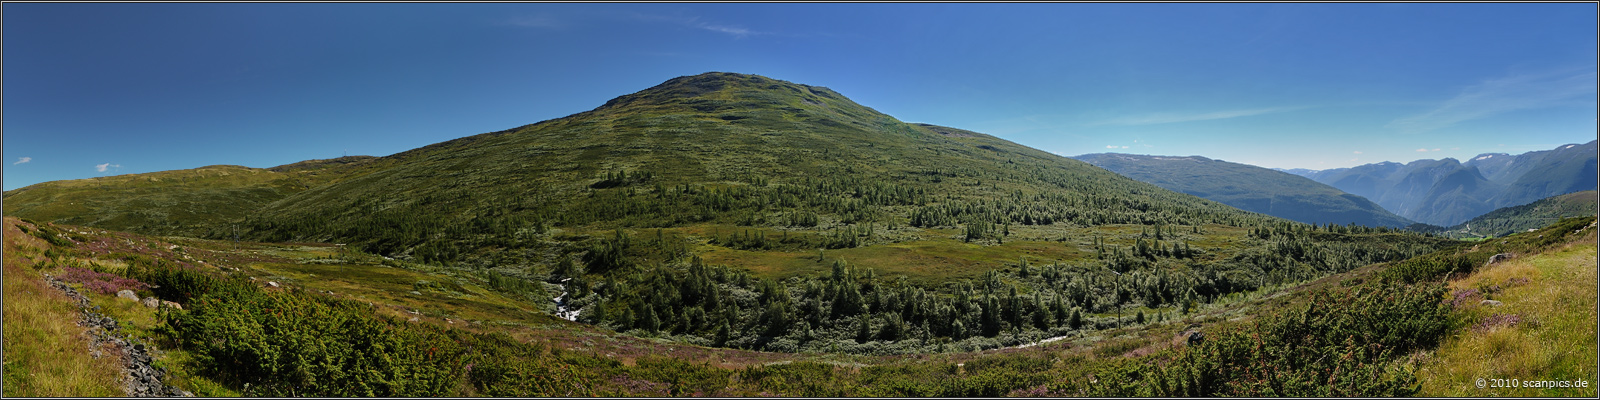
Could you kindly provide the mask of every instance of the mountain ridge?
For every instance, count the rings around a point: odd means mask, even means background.
[[[1517,155],[1502,153],[1484,153],[1462,162],[1452,158],[1416,160],[1408,163],[1384,162],[1316,171],[1303,169],[1284,170],[1372,200],[1395,214],[1421,222],[1441,226],[1451,226],[1499,208],[1521,205],[1547,197],[1596,188],[1595,140],[1580,144],[1565,144],[1549,150],[1532,151]]]
[[[1403,227],[1413,223],[1387,211],[1365,198],[1347,193],[1307,178],[1265,168],[1211,159],[1200,156],[1163,156],[1114,153],[1095,153],[1072,157],[1126,176],[1176,191],[1214,200],[1248,211],[1257,212],[1306,223],[1343,225],[1352,223],[1369,226]]]

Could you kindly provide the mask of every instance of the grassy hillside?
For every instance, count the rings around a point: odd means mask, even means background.
[[[1483,268],[1464,278],[1450,282],[1451,301],[1460,315],[1461,327],[1421,364],[1418,373],[1423,390],[1419,395],[1449,397],[1549,396],[1554,397],[1594,397],[1596,369],[1596,250],[1592,228],[1587,238],[1535,254],[1519,254],[1516,259]],[[1562,387],[1544,382],[1589,382],[1587,387]],[[1480,388],[1478,378],[1493,379]],[[1494,300],[1498,305],[1484,304]]]
[[[1391,213],[1362,197],[1345,193],[1335,188],[1306,178],[1264,168],[1195,156],[1175,157],[1104,153],[1082,155],[1075,158],[1132,178],[1168,189],[1216,201],[1245,210],[1306,223],[1343,225],[1352,223],[1368,226],[1404,227],[1413,223]]]
[[[567,118],[435,144],[396,155],[350,163],[313,163],[260,174],[335,170],[327,181],[252,210],[240,227],[248,240],[330,243],[396,265],[418,265],[477,277],[498,290],[519,294],[485,309],[485,315],[532,312],[572,319],[603,329],[703,346],[779,351],[883,355],[997,348],[1039,338],[1140,324],[1242,292],[1283,285],[1434,251],[1452,241],[1380,228],[1310,225],[1285,221],[1136,181],[1096,167],[970,131],[897,121],[825,89],[748,75],[714,73],[678,78]],[[344,268],[254,266],[280,278],[372,285],[404,275],[346,277]],[[465,286],[409,281],[424,298],[385,300],[415,307],[464,299],[426,297],[430,290],[479,296]],[[226,238],[228,232],[213,229],[210,238]],[[357,286],[326,288],[357,293]]]
[[[1084,164],[981,134],[946,128],[902,123],[823,88],[736,74],[712,73],[674,79],[653,88],[612,100],[595,110],[511,130],[458,139],[391,156],[392,167],[337,184],[306,191],[268,205],[248,225],[254,238],[272,240],[312,240],[350,243],[380,254],[470,259],[477,249],[524,247],[528,244],[505,239],[557,228],[579,232],[714,224],[797,229],[813,234],[873,223],[875,229],[962,227],[971,224],[1085,226],[1124,223],[1260,225],[1269,219],[1117,176]]]
[[[74,301],[48,285],[41,272],[41,264],[48,264],[53,253],[46,253],[49,246],[45,240],[28,234],[29,226],[7,218],[4,227],[4,343],[3,394],[7,397],[118,397],[127,395],[118,382],[120,373],[118,360],[110,357],[91,357],[84,328],[75,323],[81,317]]]
[[[627,336],[550,317],[550,304],[526,299],[552,296],[575,287],[518,281],[480,273],[388,260],[337,246],[161,238],[8,219],[7,242],[36,241],[43,247],[37,269],[56,275],[79,268],[158,285],[138,294],[182,303],[184,311],[161,312],[77,285],[125,329],[159,347],[157,364],[168,370],[168,381],[204,396],[336,396],[636,396],[754,396],[762,393],[792,396],[997,396],[1047,392],[1051,385],[1125,356],[1197,323],[1219,323],[1292,283],[1275,284],[1253,293],[1197,298],[1191,307],[1129,307],[1124,313],[1083,311],[1084,328],[1063,330],[1066,339],[1042,346],[968,353],[984,340],[1016,344],[1041,338],[1040,332],[1017,332],[1002,324],[1003,337],[955,342],[944,338],[880,341],[887,325],[875,320],[870,341],[837,340],[835,351],[800,354],[705,348],[689,336],[634,330]],[[730,307],[746,309],[751,327],[765,329],[763,279],[729,276],[722,297]],[[1001,287],[1043,285],[1060,277],[1051,265],[996,274]],[[1009,325],[1008,297],[979,296],[997,308],[982,313]],[[885,354],[871,349],[926,345],[925,353],[902,355],[849,355],[844,352]],[[899,297],[898,291],[864,291],[872,303]],[[892,288],[892,283],[881,279],[859,279],[869,287]],[[61,394],[91,393],[70,383]],[[745,331],[735,337],[760,337],[759,331]],[[7,374],[7,389],[14,387],[17,377]],[[1117,280],[1109,273],[1096,279]],[[1259,234],[1291,235],[1286,231]]]
[[[237,222],[267,204],[316,186],[338,181],[348,176],[365,172],[372,157],[347,157],[333,160],[314,160],[266,169],[221,165],[190,169],[41,183],[5,192],[5,215],[47,221],[153,234],[194,236],[232,234],[230,223]]]

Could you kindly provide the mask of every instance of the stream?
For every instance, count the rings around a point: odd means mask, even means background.
[[[568,294],[566,284],[572,278],[564,278],[559,282],[562,289],[562,293],[553,299],[555,301],[557,309],[556,316],[571,321],[576,321],[579,314],[579,310],[569,310],[566,306],[566,301],[565,299]]]

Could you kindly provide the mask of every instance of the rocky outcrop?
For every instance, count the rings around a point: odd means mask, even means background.
[[[119,325],[115,319],[97,312],[100,307],[92,306],[89,299],[69,286],[49,275],[44,275],[48,284],[76,301],[82,313],[78,324],[87,328],[86,333],[90,339],[88,349],[92,357],[120,356],[122,360],[123,383],[126,394],[131,397],[193,397],[192,393],[173,386],[163,385],[162,380],[165,370],[151,365],[154,355],[158,350],[120,331]],[[109,355],[101,350],[108,348],[112,351]],[[119,293],[119,298],[128,298]],[[133,296],[133,301],[138,301],[137,296]]]

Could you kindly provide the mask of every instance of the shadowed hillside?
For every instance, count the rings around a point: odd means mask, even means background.
[[[1368,200],[1306,178],[1264,168],[1195,156],[1175,157],[1103,153],[1082,155],[1075,158],[1138,180],[1151,183],[1172,190],[1216,201],[1245,210],[1307,223],[1344,225],[1352,223],[1369,226],[1403,227],[1413,223],[1387,211]]]

